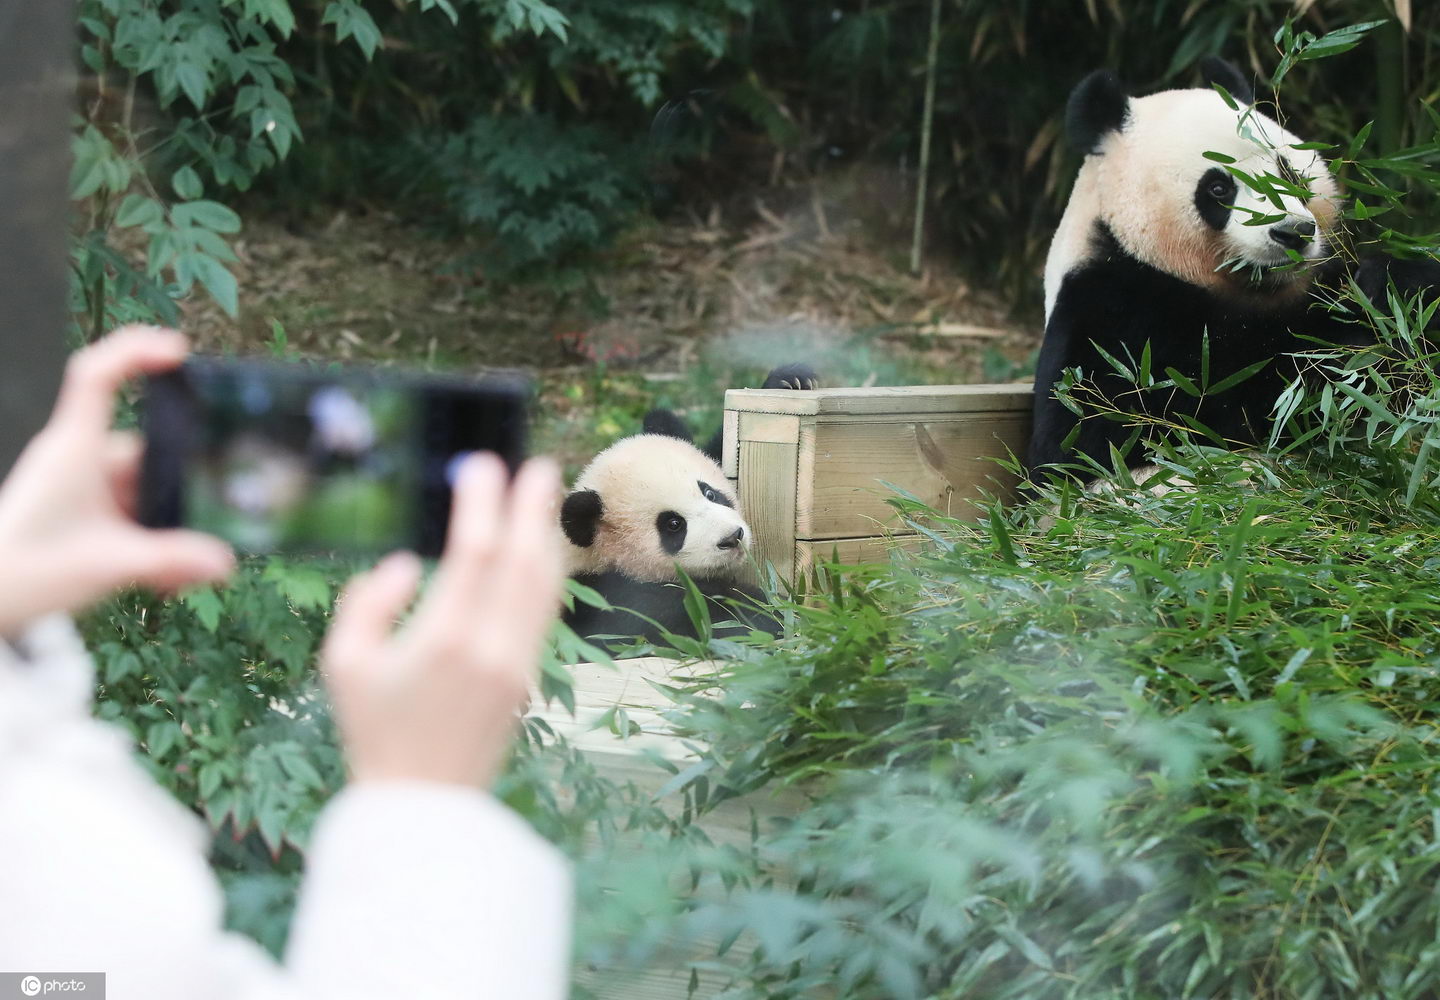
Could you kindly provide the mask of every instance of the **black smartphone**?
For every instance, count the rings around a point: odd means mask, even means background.
[[[520,376],[490,376],[477,380],[379,370],[195,356],[175,371],[148,378],[140,411],[145,443],[138,500],[138,520],[150,527],[187,527],[215,534],[244,552],[309,551],[373,552],[406,547],[426,557],[443,551],[455,474],[462,458],[475,451],[490,451],[501,457],[513,473],[524,457],[529,384]]]

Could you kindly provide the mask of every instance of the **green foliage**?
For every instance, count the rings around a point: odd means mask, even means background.
[[[790,604],[796,635],[778,644],[710,643],[723,662],[682,697],[674,719],[704,751],[699,764],[675,775],[657,801],[601,777],[537,723],[501,787],[506,798],[582,857],[581,958],[620,964],[677,961],[675,945],[744,937],[761,947],[710,954],[705,964],[735,976],[735,997],[796,995],[824,981],[855,997],[1424,997],[1439,989],[1428,954],[1436,932],[1436,761],[1426,745],[1437,718],[1439,521],[1429,506],[1405,507],[1377,460],[1388,447],[1381,438],[1320,464],[1278,460],[1257,469],[1239,456],[1195,450],[1173,464],[1198,490],[1080,497],[1067,489],[977,525],[946,519],[901,497],[896,506],[933,540],[928,550],[879,568],[820,571],[806,601]],[[102,665],[102,714],[130,727],[161,781],[212,819],[234,923],[277,949],[283,938],[301,844],[317,803],[340,782],[340,762],[308,667],[333,572],[273,561],[253,564],[229,591],[197,590],[175,604],[124,596],[88,623]],[[750,847],[713,844],[690,820],[734,794],[787,783],[806,791],[813,806],[784,824],[757,823]]]
[[[557,4],[472,2],[446,5],[444,18],[428,12],[434,5],[361,7],[385,42],[369,60],[323,46],[291,50],[300,77],[317,82],[297,96],[297,109],[310,140],[295,160],[268,180],[266,189],[291,211],[305,212],[318,194],[331,199],[400,199],[443,225],[494,238],[483,263],[505,276],[543,264],[564,267],[577,253],[605,245],[623,222],[633,221],[644,204],[643,190],[651,165],[642,154],[649,116],[666,93],[668,73],[726,56],[740,21],[752,10],[753,0],[633,3],[628,0],[587,0]],[[337,25],[351,15],[336,7],[331,12]]]
[[[88,332],[199,284],[233,311],[223,231],[205,227],[147,255],[145,295],[108,249],[130,242],[114,213],[127,193],[167,206],[172,186],[181,202],[207,197],[231,205],[254,189],[299,214],[326,200],[415,197],[431,217],[495,237],[486,263],[531,268],[601,246],[640,211],[649,185],[666,200],[709,199],[773,171],[777,156],[803,174],[848,161],[913,164],[929,3],[846,0],[820,7],[763,0],[564,0],[328,1],[304,7],[285,0],[82,0],[82,60],[96,75],[98,98],[85,104],[74,189],[91,209],[76,260]],[[1061,136],[1060,114],[1068,88],[1093,67],[1116,67],[1136,91],[1194,83],[1193,66],[1206,54],[1228,55],[1248,71],[1276,66],[1270,83],[1287,85],[1285,115],[1296,132],[1321,138],[1355,134],[1373,117],[1377,151],[1388,156],[1426,142],[1435,128],[1424,103],[1424,54],[1440,34],[1440,13],[1421,7],[1406,34],[1393,23],[1389,0],[1312,4],[1295,20],[1292,0],[1235,0],[1199,5],[1166,0],[1143,6],[1090,2],[1062,15],[1041,4],[985,1],[947,7],[942,22],[933,190],[949,240],[976,273],[1034,302],[1036,274],[1078,161]],[[1426,214],[1440,206],[1403,170],[1372,180],[1358,162],[1347,170],[1358,183],[1401,189]],[[651,136],[651,120],[666,99],[692,111],[660,116],[667,125]],[[1047,73],[1031,72],[1034,53],[1044,54]],[[416,148],[435,159],[417,172]],[[505,160],[508,151],[529,161],[522,170]]]
[[[816,796],[811,811],[758,836],[747,885],[719,903],[700,896],[676,926],[689,931],[746,930],[761,946],[753,956],[728,958],[738,997],[796,995],[809,983],[836,981],[850,997],[1427,997],[1440,986],[1429,956],[1437,928],[1436,760],[1428,745],[1437,717],[1437,515],[1408,506],[1358,450],[1343,462],[1253,464],[1236,455],[1197,451],[1171,469],[1197,486],[1157,497],[1138,492],[1082,497],[1065,490],[977,526],[948,519],[901,498],[896,506],[933,540],[927,551],[866,571],[822,571],[806,604],[794,606],[800,638],[728,661],[698,680],[681,721],[706,746],[711,798],[788,782]]]
[[[85,631],[100,664],[99,714],[131,729],[157,779],[182,801],[193,804],[217,831],[226,827],[237,839],[255,835],[273,856],[304,845],[315,810],[344,777],[338,751],[323,709],[318,709],[310,666],[332,592],[325,576],[314,568],[272,560],[247,566],[224,591],[200,587],[171,603],[137,593],[121,594],[92,615]]]
[[[291,98],[311,81],[295,74],[286,42],[333,40],[333,46],[354,46],[368,62],[382,46],[381,28],[359,0],[325,0],[315,20],[287,0],[81,0],[82,62],[95,74],[96,98],[87,104],[75,138],[71,194],[87,207],[82,236],[74,245],[75,305],[81,338],[97,336],[120,321],[147,319],[175,322],[175,302],[200,284],[231,317],[239,311],[239,289],[228,266],[237,260],[225,237],[240,232],[240,216],[216,198],[234,198],[286,157],[303,136]],[[566,17],[543,0],[473,0],[465,5],[503,34],[566,33]],[[415,16],[438,10],[453,22],[460,16],[451,0],[419,0]],[[143,235],[145,246],[143,274],[120,249],[135,240],[129,229]]]
[[[174,319],[174,308],[165,301],[184,297],[198,281],[231,316],[238,310],[238,288],[226,266],[237,258],[223,237],[240,231],[240,218],[223,204],[203,198],[202,169],[216,188],[246,189],[257,174],[284,156],[299,133],[286,91],[295,82],[289,67],[279,58],[271,31],[289,33],[295,21],[285,0],[247,0],[243,10],[206,0],[167,5],[147,0],[85,0],[80,7],[83,61],[98,76],[99,92],[76,139],[70,193],[89,207],[84,236],[75,246],[78,293],[86,319],[84,335],[96,335],[117,321],[136,318]],[[141,126],[135,117],[142,83],[170,118],[162,134]],[[116,251],[126,229],[140,230],[147,239],[143,279]],[[163,194],[157,176],[168,177],[174,200]]]
[[[441,202],[462,226],[481,226],[495,236],[485,261],[502,276],[541,265],[549,265],[607,241],[636,210],[637,192],[623,155],[616,155],[611,138],[585,126],[564,128],[544,115],[508,118],[476,118],[462,132],[417,139],[416,175],[422,184],[429,180],[439,188]]]
[[[1293,22],[1287,19],[1275,36],[1275,43],[1283,55],[1271,78],[1271,86],[1278,88],[1284,77],[1296,63],[1338,55],[1353,49],[1364,39],[1365,35],[1387,22],[1378,20],[1349,25],[1318,37],[1311,31],[1296,32]]]
[[[1370,451],[1392,483],[1402,484],[1405,505],[1434,504],[1434,488],[1440,484],[1440,474],[1431,461],[1440,445],[1436,411],[1440,388],[1436,372],[1440,357],[1425,334],[1440,303],[1404,299],[1391,287],[1384,303],[1371,302],[1357,287],[1350,290],[1350,297],[1379,339],[1375,345],[1360,351],[1318,350],[1306,353],[1307,371],[1288,386],[1277,401],[1272,445],[1283,442],[1291,452],[1318,445],[1333,459]]]

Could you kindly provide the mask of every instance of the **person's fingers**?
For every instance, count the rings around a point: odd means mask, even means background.
[[[117,505],[126,516],[134,518],[135,514],[141,455],[143,451],[143,441],[139,433],[128,431],[115,431],[110,434],[103,459],[105,475]]]
[[[207,534],[184,530],[148,531],[124,525],[97,531],[82,531],[52,543],[47,555],[54,567],[73,567],[65,593],[54,596],[55,606],[74,610],[118,587],[138,585],[169,592],[194,584],[220,581],[229,575],[234,565],[234,555],[227,544]]]
[[[368,572],[357,575],[349,582],[336,605],[331,625],[325,639],[323,657],[327,670],[340,669],[363,660],[388,640],[395,624],[415,595],[422,573],[421,561],[413,553],[402,551],[390,554]]]
[[[492,611],[494,625],[476,636],[487,654],[481,657],[481,667],[506,680],[511,689],[523,693],[533,678],[541,646],[560,609],[563,575],[561,535],[554,509],[562,489],[558,467],[548,459],[529,462],[518,475],[512,489],[506,535],[491,572],[489,592],[480,598]]]
[[[468,457],[461,465],[454,488],[445,548],[422,612],[423,617],[450,620],[463,615],[463,609],[474,605],[477,590],[489,574],[494,552],[505,528],[502,522],[507,474],[503,462],[493,454],[483,453]]]
[[[513,516],[524,516],[534,525],[558,523],[555,511],[563,486],[559,464],[551,457],[542,456],[525,461],[517,474],[511,488],[509,505]],[[548,532],[544,537],[549,538],[554,537],[554,532]]]
[[[503,462],[494,454],[486,452],[469,456],[461,465],[454,491],[446,547],[446,556],[466,557],[490,552],[500,533],[499,517],[503,506],[506,484],[506,472]]]
[[[140,374],[172,369],[183,361],[188,350],[188,340],[178,332],[147,326],[127,326],[74,353],[67,364],[52,420],[63,425],[77,425],[98,429],[109,428],[115,395],[125,381]]]
[[[135,583],[168,593],[196,584],[222,581],[232,572],[235,562],[234,554],[229,545],[215,537],[201,532],[176,529],[172,530],[136,532],[137,548]]]
[[[552,459],[540,458],[526,463],[517,476],[510,493],[505,537],[493,574],[496,581],[504,581],[503,593],[518,619],[516,626],[541,631],[557,611],[563,574],[560,531],[554,511],[562,486],[559,467]]]

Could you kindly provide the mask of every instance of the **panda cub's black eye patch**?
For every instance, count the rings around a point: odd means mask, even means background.
[[[1195,206],[1205,224],[1216,230],[1224,229],[1232,212],[1230,207],[1236,192],[1236,182],[1225,170],[1216,167],[1207,170],[1198,183],[1194,197]]]
[[[733,509],[733,503],[726,495],[715,489],[708,484],[702,481],[697,481],[697,485],[702,496],[706,500]]]
[[[659,513],[656,519],[656,527],[659,540],[662,550],[668,554],[675,555],[684,547],[687,533],[687,522],[683,516],[673,511],[666,510]]]
[[[1278,160],[1278,176],[1286,183],[1300,189],[1308,189],[1307,181],[1300,174],[1289,160],[1281,156]]]

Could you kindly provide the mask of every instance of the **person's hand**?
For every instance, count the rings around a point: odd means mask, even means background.
[[[110,430],[116,393],[124,381],[140,374],[168,370],[182,363],[188,349],[186,338],[172,331],[133,326],[122,329],[75,353],[70,359],[51,419],[27,446],[0,488],[0,635],[13,636],[33,620],[50,612],[78,610],[123,585],[141,584],[165,591],[225,577],[234,563],[230,548],[214,537],[183,530],[146,530],[132,519],[142,443],[137,434]]]
[[[351,582],[339,602],[320,657],[353,778],[358,781],[411,779],[488,787],[503,762],[549,627],[558,610],[563,577],[556,504],[560,490],[559,470],[548,458],[528,462],[508,487],[502,462],[488,454],[466,459],[457,483],[445,552],[428,590],[408,622],[397,630],[395,623],[413,599],[421,576],[421,563],[412,553],[394,553]]]

